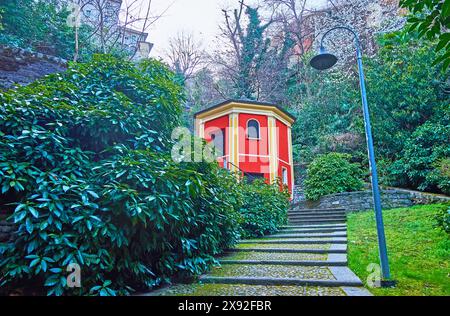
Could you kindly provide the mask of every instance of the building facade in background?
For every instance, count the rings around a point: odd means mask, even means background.
[[[133,59],[136,60],[149,57],[153,44],[147,41],[148,33],[134,28],[134,22],[140,18],[133,17],[133,8],[127,6],[123,0],[59,0],[62,7],[68,8],[73,14],[79,11],[80,17],[80,23],[84,24],[90,27],[92,31],[92,37],[98,46],[103,48],[108,53],[111,49],[122,50]]]

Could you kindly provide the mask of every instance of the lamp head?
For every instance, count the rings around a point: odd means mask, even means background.
[[[319,54],[313,57],[310,62],[310,65],[314,68],[318,70],[325,70],[330,68],[334,66],[338,60],[336,56],[327,52],[323,46],[321,46],[319,50]]]

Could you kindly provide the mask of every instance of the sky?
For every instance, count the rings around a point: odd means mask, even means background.
[[[222,8],[233,8],[238,6],[238,0],[151,0],[152,5],[151,9],[154,15],[165,11],[164,16],[154,23],[148,31],[149,35],[147,40],[155,44],[150,55],[153,57],[160,57],[165,59],[165,53],[169,46],[169,39],[176,36],[179,32],[192,33],[195,39],[202,42],[206,51],[210,52],[213,50],[214,38],[218,35],[219,31],[218,27],[223,21],[223,17]],[[328,0],[309,0],[310,7],[318,7],[325,4]],[[141,0],[144,6],[149,0]],[[253,0],[248,1],[249,5]]]

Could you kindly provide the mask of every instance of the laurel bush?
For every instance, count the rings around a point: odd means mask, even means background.
[[[256,237],[274,233],[283,225],[287,224],[287,210],[289,206],[289,193],[286,188],[281,192],[279,184],[266,184],[264,179],[260,179],[248,184],[244,182],[241,183],[245,203],[240,210],[243,218],[241,224],[243,237]]]
[[[361,190],[363,187],[362,172],[358,164],[349,162],[351,157],[349,154],[333,153],[335,152],[324,155],[320,155],[314,159],[307,169],[307,176],[305,182],[305,195],[307,199],[316,200],[325,195],[342,192],[348,192]]]
[[[239,209],[243,200],[234,176],[221,169],[214,163],[176,163],[170,158],[171,130],[178,125],[181,111],[182,89],[172,72],[159,62],[150,60],[138,65],[108,56],[96,56],[89,64],[72,64],[65,73],[51,75],[28,86],[0,94],[0,209],[11,214],[10,220],[19,226],[12,240],[0,247],[0,288],[7,293],[17,288],[50,295],[125,295],[180,278],[189,278],[203,272],[214,260],[214,255],[233,245],[239,237]],[[67,266],[74,263],[81,267],[81,288],[67,287]]]

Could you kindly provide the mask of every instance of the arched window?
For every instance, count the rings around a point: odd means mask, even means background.
[[[253,139],[260,139],[260,129],[259,122],[256,120],[252,119],[247,122],[247,137]]]

